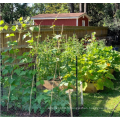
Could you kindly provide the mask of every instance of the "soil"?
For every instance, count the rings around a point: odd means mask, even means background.
[[[48,109],[45,113],[41,114],[40,113],[38,110],[36,113],[33,112],[33,110],[29,116],[29,112],[20,110],[20,109],[15,110],[14,108],[10,108],[8,112],[6,107],[1,107],[1,114],[4,114],[9,116],[18,117],[49,117],[49,111]],[[51,117],[70,117],[70,114],[60,113],[58,113],[58,114],[53,111],[52,110],[50,118]]]

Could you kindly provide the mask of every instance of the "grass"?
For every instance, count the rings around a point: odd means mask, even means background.
[[[115,87],[113,90],[109,89],[106,88],[104,91],[101,91],[97,93],[85,93],[83,94],[84,98],[84,107],[81,111],[80,109],[80,116],[83,117],[110,117],[111,114],[116,105],[119,103],[120,99],[120,80],[118,80],[114,83],[114,87]],[[120,103],[114,111],[113,117],[120,117]]]

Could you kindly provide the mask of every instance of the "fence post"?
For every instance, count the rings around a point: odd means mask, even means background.
[[[3,97],[3,85],[1,81],[1,78],[0,80],[0,99],[2,94]],[[0,75],[2,78],[2,67],[1,69],[2,65],[2,55],[0,53],[0,58],[1,62],[0,67],[1,65],[0,70]],[[0,49],[2,50],[2,46],[3,42],[2,44],[1,32],[0,35]],[[1,9],[0,10],[0,20],[2,20]],[[2,51],[0,52],[2,53]]]
[[[78,113],[78,77],[77,72],[78,74],[77,67],[77,55],[76,58],[76,116],[80,115]]]
[[[35,75],[34,81],[35,83],[35,90],[36,88],[36,73]],[[36,57],[38,56],[35,56],[35,71],[36,69]],[[35,92],[35,100],[36,98],[36,90]]]

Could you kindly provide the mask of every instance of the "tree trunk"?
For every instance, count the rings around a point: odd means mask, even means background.
[[[84,3],[80,3],[79,6],[79,12],[84,12]]]
[[[88,7],[89,3],[86,3],[86,12],[88,15]]]
[[[119,3],[115,3],[115,13],[119,8]]]
[[[86,3],[84,3],[84,13],[86,13]]]
[[[12,25],[13,23],[13,3],[12,6],[12,15],[11,13],[12,17]]]
[[[74,13],[74,3],[69,3],[70,7],[70,13]]]

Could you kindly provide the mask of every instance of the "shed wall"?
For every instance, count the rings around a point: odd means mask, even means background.
[[[76,26],[76,19],[57,19],[57,20],[54,20],[54,19],[49,19],[49,20],[34,20],[35,25],[39,25],[41,23],[41,25],[52,25],[52,23],[54,22],[54,25],[56,25],[56,26],[61,26],[63,24],[64,26]],[[55,21],[55,22],[54,22]]]
[[[89,26],[88,23],[88,19],[85,15],[83,19],[83,17],[80,17],[78,20],[78,26],[82,26],[82,20],[85,20],[85,26]]]

